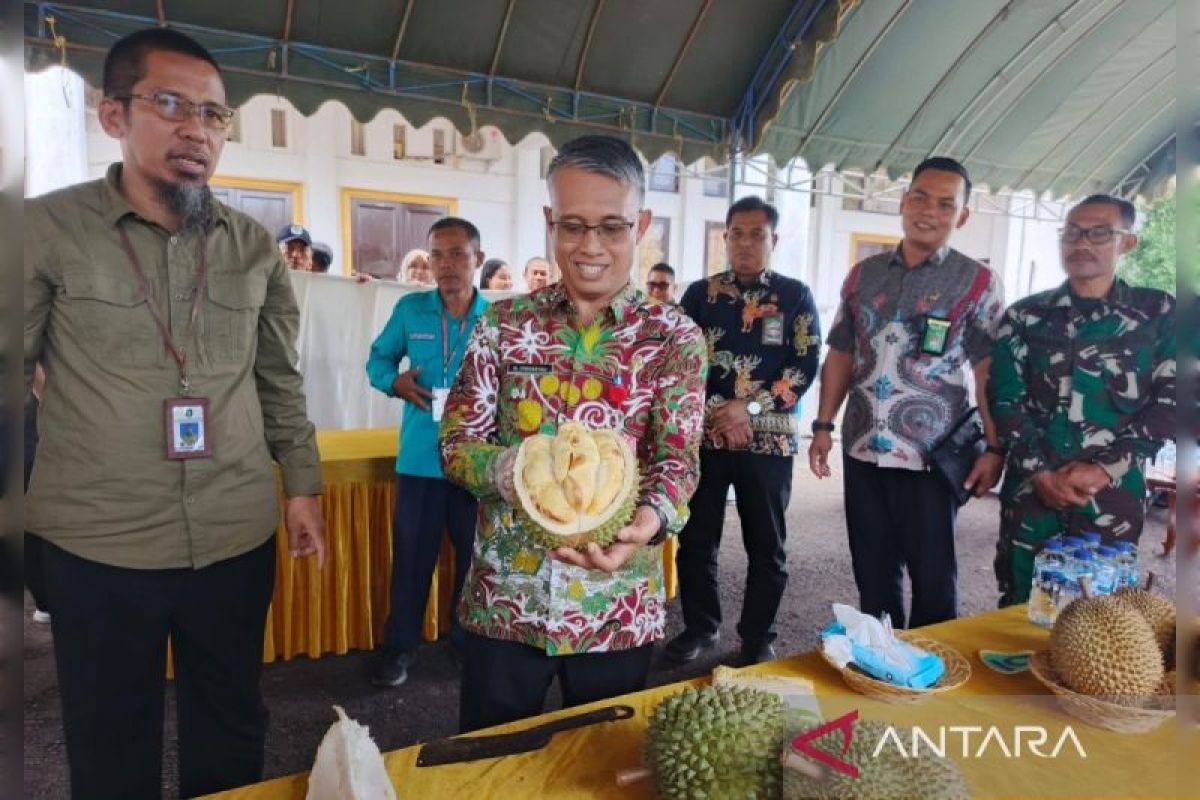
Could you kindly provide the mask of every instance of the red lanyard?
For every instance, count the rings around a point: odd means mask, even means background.
[[[191,341],[202,304],[207,279],[206,238],[202,238],[199,247],[199,261],[195,291],[187,328],[184,335],[184,345],[180,346],[174,340],[162,309],[154,299],[149,282],[124,228],[118,225],[122,245],[139,283],[139,287],[167,348],[175,361],[179,370],[181,393],[186,396],[191,392],[187,364],[186,344]]]

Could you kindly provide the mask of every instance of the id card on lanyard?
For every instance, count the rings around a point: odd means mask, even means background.
[[[209,457],[213,453],[209,427],[209,402],[207,398],[192,396],[186,348],[192,342],[197,320],[203,303],[207,279],[206,238],[202,238],[199,247],[199,259],[194,297],[182,345],[176,343],[162,309],[154,298],[149,282],[124,227],[118,227],[122,246],[138,281],[139,288],[167,349],[176,363],[180,380],[179,396],[164,399],[165,457],[171,461]]]
[[[465,333],[470,314],[469,307],[459,322],[454,344],[450,345],[446,312],[443,305],[440,315],[442,352],[442,365],[440,383],[433,388],[433,396],[431,406],[432,417],[434,422],[441,422],[450,390],[450,366],[465,340]]]

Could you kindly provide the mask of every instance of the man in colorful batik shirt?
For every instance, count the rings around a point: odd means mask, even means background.
[[[963,368],[970,364],[988,449],[975,462],[964,484],[980,497],[998,482],[1003,460],[986,402],[988,370],[995,327],[1003,310],[1003,294],[995,272],[948,246],[950,235],[967,221],[971,183],[964,167],[952,159],[934,156],[918,165],[900,204],[904,238],[894,251],[867,258],[852,268],[843,285],[841,303],[827,339],[830,349],[822,368],[819,408],[809,453],[811,471],[828,478],[833,420],[844,399],[847,403],[842,441],[847,529],[861,611],[876,617],[886,611],[896,628],[921,626],[957,617],[957,567],[954,532],[958,505],[955,493],[926,464],[931,447],[969,410]],[[904,614],[903,577],[906,568],[912,584],[911,614]]]
[[[490,305],[474,332],[448,401],[440,434],[446,476],[481,498],[481,525],[458,615],[465,633],[459,727],[467,731],[541,713],[549,683],[557,675],[567,707],[644,688],[654,641],[664,636],[665,612],[661,544],[685,524],[689,498],[698,481],[698,448],[702,427],[706,363],[704,339],[695,324],[673,306],[651,303],[629,281],[635,250],[651,219],[644,206],[644,170],[635,152],[620,139],[589,135],[566,143],[548,168],[551,205],[544,212],[563,280],[533,293]],[[638,455],[640,478],[635,516],[607,548],[547,550],[536,543],[514,515],[513,464],[521,439],[537,433],[552,433],[571,420],[592,429],[620,430]]]
[[[1033,557],[1048,537],[1097,531],[1105,542],[1138,541],[1143,527],[1146,497],[1143,463],[1175,434],[1175,365],[1174,298],[1160,290],[1131,287],[1115,276],[1119,259],[1136,246],[1134,205],[1109,195],[1091,195],[1072,209],[1059,236],[1067,281],[1057,288],[1018,301],[1004,315],[993,351],[990,398],[998,433],[1009,454],[1002,492],[1001,528],[995,565],[1003,606],[1027,601],[1031,590]]]
[[[771,270],[771,253],[778,239],[779,214],[773,206],[752,195],[736,201],[727,212],[725,237],[729,267],[725,272],[691,284],[683,296],[682,308],[703,329],[709,349],[710,371],[707,386],[708,419],[701,454],[701,481],[691,501],[691,518],[681,534],[678,557],[681,597],[686,629],[667,646],[666,657],[673,662],[689,662],[718,641],[721,613],[717,563],[729,487],[734,486],[748,563],[742,612],[737,631],[741,640],[740,664],[746,665],[774,658],[775,617],[787,583],[785,512],[790,498],[800,399],[817,374],[820,345],[819,322],[811,291],[804,283]]]

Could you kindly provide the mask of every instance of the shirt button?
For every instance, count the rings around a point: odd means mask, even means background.
[[[170,236],[168,241],[171,246],[172,246],[176,245],[178,241],[178,237],[174,235],[173,235],[171,236]]]
[[[186,499],[186,503],[190,505],[194,503],[195,497],[191,495],[189,495]]]

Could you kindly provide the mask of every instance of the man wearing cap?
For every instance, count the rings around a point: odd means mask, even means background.
[[[289,268],[293,270],[309,272],[313,270],[313,253],[311,236],[305,228],[299,225],[292,224],[285,227],[278,233],[277,240]]]
[[[312,260],[313,266],[312,271],[320,273],[328,273],[333,259],[333,252],[331,246],[322,242],[314,242],[312,246]]]

